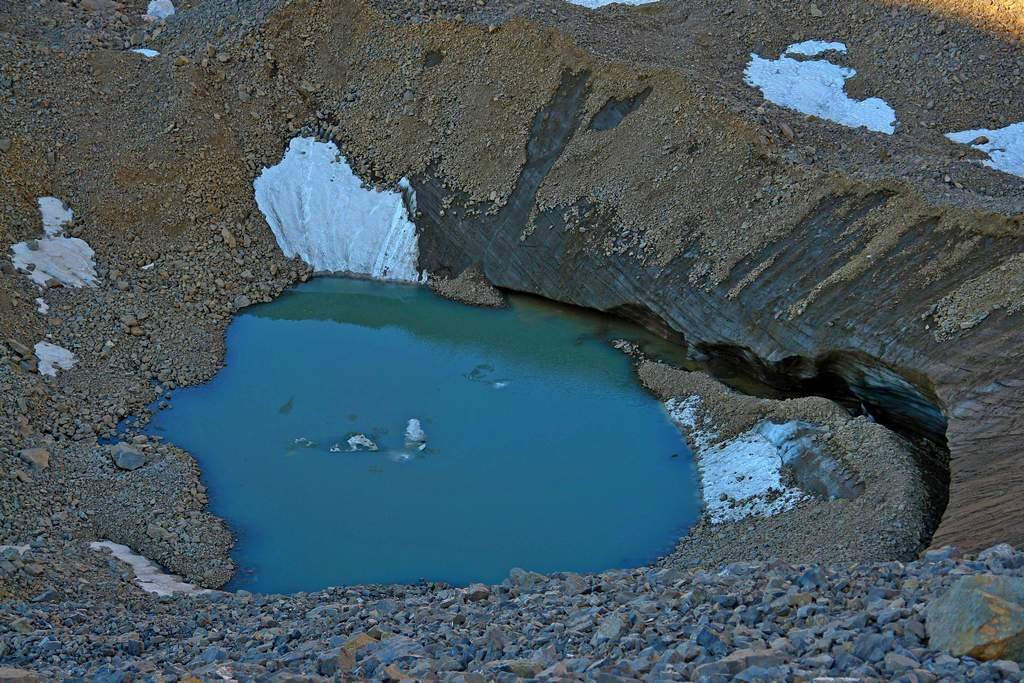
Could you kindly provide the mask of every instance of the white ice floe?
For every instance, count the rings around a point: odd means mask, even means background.
[[[368,436],[360,432],[349,437],[345,443],[347,447],[344,447],[340,444],[331,445],[330,452],[346,452],[369,451],[378,451],[380,447]]]
[[[969,130],[947,134],[946,137],[955,142],[966,144],[970,144],[977,149],[986,152],[990,158],[981,163],[986,166],[1006,173],[1024,177],[1024,122],[1019,122],[1000,129],[991,130],[987,129]]]
[[[748,85],[759,88],[766,99],[781,106],[836,122],[849,127],[864,127],[872,131],[893,134],[896,120],[895,110],[882,99],[873,97],[863,100],[852,100],[845,91],[845,81],[856,75],[856,70],[824,60],[795,59],[787,55],[813,56],[826,51],[846,53],[846,46],[842,43],[815,41],[805,41],[790,46],[778,59],[765,59],[753,53],[745,71],[745,81]]]
[[[51,237],[63,235],[65,227],[73,221],[73,211],[58,198],[48,196],[38,198],[38,205],[43,225],[45,236]]]
[[[31,280],[40,285],[46,285],[50,280],[55,280],[66,286],[75,288],[94,285],[96,278],[93,249],[83,240],[63,236],[64,229],[73,218],[73,212],[55,197],[41,197],[38,201],[44,232],[43,238],[16,243],[11,248],[13,266],[28,274]]]
[[[298,256],[318,271],[350,273],[385,280],[413,282],[423,282],[427,277],[417,269],[418,241],[415,227],[408,213],[403,196],[414,206],[415,200],[410,184],[404,179],[399,184],[403,192],[379,191],[364,187],[334,143],[299,137],[292,140],[281,162],[264,170],[254,181],[255,199],[286,257]]]
[[[159,51],[148,48],[134,48],[129,51],[142,55],[147,58],[152,58],[156,57],[160,55]]]
[[[721,441],[716,431],[698,428],[698,411],[701,401],[697,395],[682,399],[671,399],[666,404],[670,417],[688,433],[688,440],[695,453],[702,481],[702,492],[707,513],[712,523],[735,521],[751,516],[772,516],[794,507],[809,496],[800,489],[788,486],[782,481],[782,465],[787,461],[783,456],[792,455],[789,442],[797,432],[791,423],[780,425],[764,422],[732,439]]]
[[[36,297],[35,301],[37,305],[37,311],[42,314],[48,313],[49,307],[46,301],[41,297]]]
[[[633,5],[650,4],[659,0],[567,0],[572,4],[574,4],[592,9],[596,9],[607,5],[614,4]]]
[[[419,420],[415,418],[408,421],[405,433],[405,447],[409,450],[423,450],[426,445],[426,436]]]
[[[64,348],[49,342],[42,341],[35,344],[34,348],[38,363],[38,370],[40,374],[55,377],[58,369],[69,370],[77,363],[76,354]]]
[[[206,591],[190,583],[184,582],[179,576],[168,574],[160,570],[156,565],[146,558],[133,552],[128,546],[107,541],[91,542],[88,546],[93,550],[108,549],[117,559],[131,566],[135,575],[135,582],[142,590],[162,596],[166,596],[175,593],[197,593]]]
[[[148,5],[146,14],[157,19],[164,19],[175,14],[175,9],[171,0],[151,0]]]

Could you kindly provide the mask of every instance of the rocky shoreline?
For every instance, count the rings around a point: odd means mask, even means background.
[[[44,597],[34,602],[7,602],[0,605],[0,678],[27,683],[45,679],[86,680],[229,680],[249,681],[406,680],[466,682],[493,680],[805,681],[837,679],[923,681],[956,680],[994,681],[1022,679],[1012,641],[995,642],[1014,625],[994,619],[991,639],[980,642],[951,626],[960,618],[976,625],[993,615],[962,611],[973,590],[1004,594],[1024,586],[1024,554],[1002,545],[968,557],[950,548],[928,552],[919,562],[836,565],[736,562],[709,571],[691,568],[652,568],[587,574],[538,575],[515,569],[502,585],[455,588],[430,584],[411,586],[365,586],[286,596],[215,592],[125,603]],[[986,650],[989,662],[970,656]]]

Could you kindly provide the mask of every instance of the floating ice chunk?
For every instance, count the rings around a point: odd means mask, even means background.
[[[38,204],[42,219],[45,236],[50,237],[63,235],[65,227],[73,221],[73,211],[58,198],[46,196],[38,198]]]
[[[298,447],[305,448],[314,448],[317,444],[312,440],[303,436],[301,436],[294,439],[293,444]]]
[[[699,428],[697,419],[700,397],[692,396],[685,399],[672,399],[665,403],[669,413],[675,422],[685,429],[697,458],[702,484],[702,493],[708,515],[712,523],[735,521],[751,516],[772,516],[794,507],[808,497],[802,490],[786,485],[782,479],[783,455],[791,456],[790,440],[799,434],[800,423],[786,423],[782,425],[762,423],[732,439],[720,442],[717,434],[712,430]]]
[[[38,360],[38,370],[40,374],[55,377],[58,369],[69,370],[76,364],[77,360],[73,352],[49,342],[42,341],[35,344],[35,354]]]
[[[423,450],[426,445],[426,436],[419,420],[415,418],[408,421],[405,433],[405,448],[411,450]]]
[[[781,106],[829,120],[850,127],[864,127],[870,130],[887,134],[893,134],[896,117],[895,110],[880,98],[853,100],[845,93],[845,81],[857,75],[854,69],[837,65],[825,60],[796,60],[785,54],[817,54],[825,50],[845,52],[843,43],[827,43],[820,41],[806,41],[791,46],[778,59],[772,60],[752,54],[745,72],[745,81],[748,85],[759,88],[766,99]]]
[[[135,53],[140,54],[147,58],[152,58],[156,57],[160,55],[159,51],[148,48],[134,48],[129,51]]]
[[[162,596],[166,596],[176,593],[197,593],[208,592],[190,583],[184,582],[181,577],[163,572],[148,559],[135,553],[127,546],[109,541],[89,543],[90,549],[98,551],[102,549],[107,549],[119,560],[131,566],[135,576],[135,582],[142,590]]]
[[[290,257],[297,255],[317,271],[344,272],[383,280],[423,282],[426,275],[417,270],[418,238],[405,203],[415,206],[415,199],[408,181],[400,182],[403,192],[381,191],[365,188],[334,144],[301,137],[292,140],[282,161],[273,167],[265,168],[254,181],[255,199],[285,256]]]
[[[596,9],[611,4],[637,5],[654,3],[659,0],[567,0],[572,4],[574,4],[592,9]]]
[[[832,51],[844,54],[848,51],[845,44],[840,42],[831,42],[816,40],[809,40],[791,45],[785,50],[785,54],[797,54],[807,56],[815,56],[825,52]]]
[[[18,269],[28,273],[33,282],[44,285],[52,279],[59,281],[63,285],[76,288],[94,285],[96,277],[94,261],[94,252],[85,241],[78,238],[58,237],[48,237],[37,240],[17,243],[11,246],[13,265]]]
[[[41,297],[37,297],[35,301],[37,305],[37,311],[42,314],[46,314],[49,309],[47,302]]]
[[[371,438],[364,434],[360,433],[352,434],[346,441],[347,448],[343,448],[340,444],[334,444],[330,449],[331,452],[341,452],[345,451],[349,452],[366,451],[378,451],[379,447]]]
[[[171,0],[151,0],[148,5],[146,14],[157,19],[164,19],[175,14],[175,9]]]
[[[1024,122],[1019,122],[1000,129],[991,130],[987,129],[969,130],[947,134],[946,137],[955,142],[966,144],[970,144],[982,137],[987,138],[987,142],[981,142],[972,146],[987,153],[990,158],[982,162],[987,167],[1010,174],[1024,177]]]

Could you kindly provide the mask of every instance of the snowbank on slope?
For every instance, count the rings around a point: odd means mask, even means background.
[[[695,453],[702,482],[702,492],[707,513],[712,523],[736,521],[750,516],[772,516],[794,507],[809,496],[798,488],[787,486],[782,479],[782,469],[789,447],[787,443],[797,431],[796,423],[775,424],[763,422],[734,438],[721,442],[716,432],[698,427],[698,410],[701,400],[697,395],[682,399],[671,399],[665,403],[671,417],[689,436],[688,440]]]
[[[76,364],[77,359],[74,353],[64,348],[49,342],[42,341],[35,344],[34,348],[38,363],[38,370],[40,374],[55,377],[58,369],[69,370]]]
[[[956,143],[968,144],[987,153],[990,158],[982,162],[985,166],[1010,174],[1024,177],[1024,122],[1019,122],[1000,129],[979,129],[950,133],[945,136]]]
[[[31,280],[40,285],[45,285],[51,280],[56,280],[65,286],[77,288],[94,285],[96,278],[94,252],[84,240],[63,236],[65,227],[73,220],[73,211],[60,200],[54,197],[41,197],[38,201],[43,226],[44,238],[16,243],[11,248],[13,265],[19,270],[28,274]]]
[[[787,55],[814,56],[827,51],[846,53],[846,47],[844,43],[817,41],[805,41],[790,46],[778,59],[765,59],[753,53],[745,71],[745,81],[748,85],[759,88],[767,100],[784,107],[832,121],[848,127],[864,127],[872,131],[893,134],[896,120],[895,110],[882,99],[873,97],[863,100],[853,100],[845,93],[845,82],[857,74],[854,69],[840,66],[826,60],[795,59]]]
[[[334,143],[299,137],[292,140],[281,162],[264,170],[254,181],[256,202],[286,257],[298,256],[318,271],[346,273],[393,281],[424,282],[426,278],[417,268],[418,238],[401,192],[379,191],[364,187]],[[415,200],[408,181],[399,183],[413,208]]]
[[[176,592],[191,593],[205,592],[205,589],[201,589],[194,585],[183,581],[180,577],[162,572],[156,565],[146,558],[135,553],[127,546],[107,541],[91,542],[88,546],[93,550],[107,549],[119,560],[131,566],[136,578],[135,582],[142,590],[162,596],[166,596]]]

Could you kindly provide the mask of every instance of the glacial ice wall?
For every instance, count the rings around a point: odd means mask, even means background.
[[[365,187],[333,143],[300,137],[292,140],[281,162],[264,170],[254,181],[255,199],[285,256],[298,256],[317,271],[355,274],[382,280],[423,282],[426,276],[417,269],[418,238],[402,193],[408,194],[410,207],[416,204],[407,180],[399,184],[401,191],[379,191]]]

